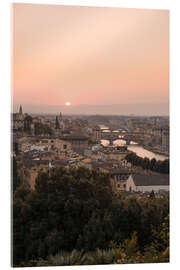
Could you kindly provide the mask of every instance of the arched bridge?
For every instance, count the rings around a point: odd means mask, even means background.
[[[110,130],[109,132],[101,132],[101,139],[108,140],[110,141],[110,144],[113,144],[113,141],[122,139],[122,140],[126,141],[126,144],[129,145],[131,141],[133,141],[137,143],[141,143],[142,142],[144,137],[144,133],[130,132],[126,131],[122,131],[114,132]]]

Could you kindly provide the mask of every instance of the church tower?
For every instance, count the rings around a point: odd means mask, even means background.
[[[59,122],[63,121],[62,120],[62,113],[60,112],[59,118]]]
[[[23,114],[22,110],[22,106],[20,104],[19,113],[21,116]]]
[[[21,104],[19,108],[19,113],[17,114],[18,120],[19,120],[23,121],[24,119],[24,117],[23,112]],[[23,123],[22,124],[23,126]]]
[[[59,126],[61,130],[64,130],[64,123],[61,111],[58,118],[59,122]]]
[[[59,121],[58,117],[56,115],[55,128],[55,129],[59,129],[60,128]]]

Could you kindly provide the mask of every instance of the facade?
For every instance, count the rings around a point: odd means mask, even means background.
[[[111,174],[111,178],[110,178],[112,189],[115,192],[126,191],[127,187],[127,182],[129,178],[130,180],[131,174],[131,172],[127,170],[125,170],[115,169],[110,172]]]
[[[131,191],[138,192],[152,192],[150,191],[158,192],[163,190],[164,191],[169,191],[169,175],[164,174],[150,175],[142,174],[144,175],[138,174],[134,175],[131,175],[127,181],[126,186],[126,191],[128,191],[133,192]]]
[[[120,161],[124,159],[129,152],[129,151],[125,149],[122,147],[122,150],[121,147],[119,147],[119,149],[114,150],[109,153],[109,159]]]
[[[65,128],[65,125],[62,117],[62,113],[60,111],[60,113],[57,117],[56,115],[55,124],[55,129],[57,130],[61,130],[62,132]]]
[[[69,134],[71,135],[68,135],[60,137],[61,140],[68,142],[72,145],[72,149],[74,149],[76,151],[81,150],[79,151],[83,150],[88,147],[88,137],[87,137],[83,135],[73,134]]]
[[[64,141],[58,138],[38,138],[30,137],[26,136],[19,139],[19,143],[20,149],[23,153],[25,150],[25,152],[34,150],[43,151],[56,151],[57,154],[61,152],[64,152],[72,149],[71,145],[72,144],[67,141]]]
[[[162,136],[162,146],[163,150],[170,152],[169,151],[169,130],[164,130]]]
[[[100,141],[101,139],[101,129],[99,127],[95,127],[97,128],[93,129],[92,139],[95,141]]]
[[[24,128],[24,117],[22,109],[22,107],[20,104],[19,112],[17,113],[13,113],[12,118],[12,129],[15,130],[23,130]]]

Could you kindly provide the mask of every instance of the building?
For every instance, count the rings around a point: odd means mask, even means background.
[[[47,138],[45,137],[41,138],[36,136],[35,138],[30,136],[25,136],[27,137],[21,137],[23,138],[19,139],[20,150],[23,152],[25,152],[33,150],[44,151],[53,151],[57,153],[58,154],[72,149],[71,144],[67,141],[62,140],[58,138]]]
[[[162,150],[164,150],[168,152],[169,152],[169,129],[167,129],[163,131],[162,138]]]
[[[24,128],[24,117],[22,109],[22,107],[20,104],[19,112],[17,113],[13,113],[12,118],[12,128],[14,131],[19,130],[23,130]]]
[[[62,132],[65,128],[65,125],[63,119],[61,111],[59,115],[60,116],[56,116],[55,123],[55,129],[57,130],[61,130]]]
[[[88,137],[85,136],[80,134],[68,134],[70,135],[65,135],[60,137],[61,140],[69,142],[72,146],[72,149],[78,152],[80,151],[81,152],[83,151],[84,153],[84,148],[85,150],[88,146]]]
[[[128,148],[125,146],[119,146],[113,149],[113,150],[109,152],[108,157],[110,159],[119,161],[124,160],[124,159],[129,152],[130,154],[130,151],[126,149]]]
[[[92,138],[93,141],[100,141],[101,139],[101,130],[97,125],[97,127],[93,129]]]
[[[127,182],[131,175],[131,171],[127,170],[119,169],[115,169],[111,170],[111,178],[110,178],[112,189],[114,192],[125,191],[126,191],[127,186]]]
[[[126,191],[128,191],[133,192],[131,191],[138,192],[148,192],[155,191],[153,192],[165,191],[169,191],[169,175],[165,174],[157,174],[153,175],[141,174],[137,174],[135,175],[131,175],[128,179],[126,183]]]

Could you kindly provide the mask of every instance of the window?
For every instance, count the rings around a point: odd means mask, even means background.
[[[66,149],[67,149],[67,145],[63,145],[63,148]]]
[[[123,184],[123,187],[126,188],[126,184]]]
[[[120,184],[117,184],[117,187],[120,188]]]

